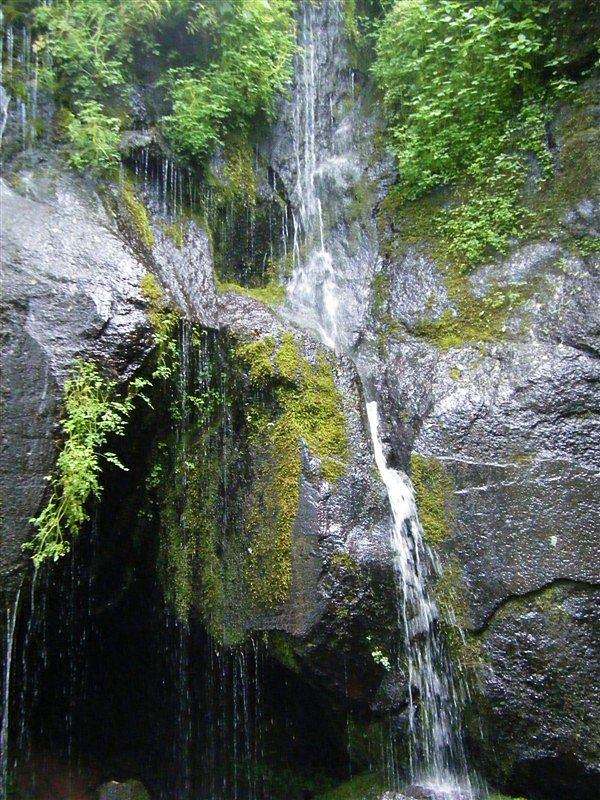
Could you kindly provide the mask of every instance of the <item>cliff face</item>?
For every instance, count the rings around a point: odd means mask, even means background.
[[[410,462],[417,492],[430,516],[441,515],[443,526],[433,527],[434,542],[445,564],[439,590],[457,611],[479,651],[485,714],[490,720],[490,742],[502,760],[496,768],[512,775],[549,774],[567,793],[574,770],[587,774],[591,787],[597,779],[598,743],[592,727],[582,721],[598,719],[596,666],[587,659],[598,644],[592,629],[597,625],[599,517],[595,496],[600,454],[598,448],[598,302],[599,285],[597,245],[600,228],[597,172],[585,169],[586,151],[598,148],[597,86],[587,88],[583,107],[563,109],[555,121],[557,193],[579,173],[581,184],[560,200],[560,211],[542,237],[511,248],[509,255],[474,269],[463,289],[463,298],[470,294],[479,330],[471,342],[462,299],[448,294],[444,268],[433,258],[426,242],[404,246],[402,254],[386,263],[375,335],[379,336],[385,362],[378,383],[394,426],[400,457]],[[487,327],[486,299],[524,290],[523,299],[505,312],[494,334]],[[574,678],[585,661],[586,679]],[[564,777],[557,775],[556,763],[563,763]],[[535,194],[529,205],[537,213]],[[580,161],[569,162],[578,149]],[[561,709],[559,722],[552,709]]]
[[[547,217],[544,232],[477,267],[462,284],[460,297],[448,288],[448,267],[436,251],[434,223],[422,217],[419,238],[386,214],[384,199],[395,178],[390,160],[372,147],[379,121],[367,102],[370,86],[350,65],[341,7],[335,1],[303,4],[299,16],[302,45],[310,45],[311,60],[298,56],[291,96],[282,102],[278,120],[260,143],[257,164],[259,206],[272,207],[275,185],[294,221],[293,238],[298,250],[284,303],[272,308],[240,291],[217,291],[212,258],[222,244],[200,219],[192,219],[176,242],[148,192],[150,239],[124,212],[119,186],[101,187],[68,171],[52,146],[8,163],[3,188],[4,263],[3,298],[4,435],[2,478],[5,508],[0,556],[1,587],[9,594],[26,563],[20,546],[32,536],[29,519],[40,511],[56,454],[57,426],[65,377],[76,358],[94,359],[108,375],[127,382],[152,350],[154,335],[141,282],[147,271],[156,276],[184,318],[208,329],[249,341],[295,339],[301,356],[314,366],[326,352],[346,419],[349,458],[337,484],[323,479],[321,460],[303,443],[298,509],[292,527],[290,600],[273,612],[246,622],[249,628],[288,633],[305,678],[332,689],[368,714],[404,710],[405,676],[387,672],[372,652],[394,648],[397,635],[396,601],[388,541],[392,524],[385,491],[375,473],[364,407],[365,391],[380,401],[390,460],[412,475],[424,529],[443,566],[434,588],[442,613],[457,617],[467,636],[451,652],[472,674],[475,700],[469,713],[471,747],[495,782],[525,793],[541,781],[549,796],[594,797],[600,781],[600,640],[600,521],[595,494],[600,466],[599,366],[600,226],[597,162],[600,134],[597,87],[588,85],[584,104],[559,111],[553,134],[557,192],[569,184],[549,215],[532,189],[531,210]],[[310,241],[318,208],[321,242]],[[245,212],[229,223],[229,231],[247,224]]]

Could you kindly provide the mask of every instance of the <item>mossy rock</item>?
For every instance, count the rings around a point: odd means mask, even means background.
[[[112,781],[99,788],[97,796],[98,800],[150,800],[150,797],[142,783],[136,780],[120,783]]]
[[[366,773],[352,778],[331,790],[317,796],[314,800],[378,800],[385,789],[383,779],[379,773]]]
[[[410,460],[411,470],[411,478],[414,488],[419,515],[423,528],[426,541],[431,547],[438,547],[446,540],[452,520],[452,512],[450,504],[450,498],[454,489],[452,479],[443,464],[438,459],[425,457],[417,453],[413,453]]]
[[[128,220],[133,232],[144,248],[151,250],[154,245],[154,235],[150,223],[148,213],[144,205],[137,197],[134,186],[129,180],[124,180],[121,191],[122,200],[128,216]]]
[[[335,385],[332,367],[323,354],[312,364],[304,358],[293,335],[285,334],[278,343],[271,336],[240,343],[236,351],[237,357],[244,365],[254,391],[270,394],[275,403],[275,413],[259,405],[251,412],[250,433],[254,464],[254,483],[247,511],[247,523],[251,532],[247,576],[253,598],[260,607],[271,607],[286,601],[291,587],[291,558],[292,532],[299,505],[302,443],[320,460],[322,478],[334,484],[344,473],[349,455],[345,420],[342,408],[342,399]]]

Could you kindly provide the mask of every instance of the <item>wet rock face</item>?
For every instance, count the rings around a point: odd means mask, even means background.
[[[598,621],[593,607],[600,591],[600,512],[597,501],[597,483],[600,472],[600,259],[592,247],[588,253],[573,250],[571,236],[582,237],[593,244],[600,228],[600,209],[596,195],[578,201],[562,216],[554,238],[515,248],[507,257],[477,268],[468,279],[472,297],[481,299],[500,285],[505,292],[518,285],[531,287],[527,298],[511,310],[498,334],[483,342],[460,341],[445,349],[422,333],[425,324],[452,310],[442,271],[422,248],[411,247],[389,265],[389,291],[385,306],[401,333],[389,337],[378,386],[397,460],[410,470],[411,454],[434,459],[449,481],[442,511],[448,523],[444,540],[436,544],[459,603],[458,613],[480,647],[484,703],[493,741],[488,751],[496,769],[503,751],[508,786],[526,794],[542,776],[557,773],[548,793],[568,797],[567,784],[600,787],[597,698],[600,693]],[[537,602],[557,596],[556,603]]]
[[[483,710],[497,762],[494,767],[498,780],[507,782],[525,795],[535,789],[536,775],[543,774],[548,793],[556,797],[569,796],[573,785],[577,786],[576,796],[583,799],[596,797],[600,781],[600,744],[597,721],[600,716],[600,663],[598,656],[600,645],[600,588],[570,582],[562,582],[544,591],[535,593],[526,598],[510,600],[496,613],[493,621],[482,635],[482,652],[487,666],[481,671],[486,702]]]
[[[0,551],[0,575],[8,574],[24,562],[20,546],[32,535],[28,519],[39,512],[56,453],[53,440],[63,382],[75,358],[95,359],[110,376],[125,380],[133,374],[151,345],[152,340],[139,287],[145,268],[125,245],[92,186],[62,168],[55,157],[37,153],[17,171],[11,171],[3,185],[3,287],[2,310],[3,327],[2,350],[4,404],[1,483],[4,502],[2,547]]]
[[[207,235],[194,221],[186,225],[182,241],[174,242],[161,219],[150,216],[153,244],[149,248],[136,239],[136,232],[106,208],[119,208],[110,188],[106,207],[92,183],[72,174],[56,155],[37,153],[14,163],[3,188],[5,240],[3,379],[5,407],[2,464],[3,495],[6,500],[5,531],[0,552],[2,588],[9,587],[5,576],[25,566],[22,544],[32,536],[30,521],[46,502],[47,475],[52,473],[57,452],[62,386],[76,358],[93,359],[111,379],[128,380],[138,369],[155,341],[140,283],[148,271],[156,275],[169,297],[189,320],[247,339],[272,337],[278,340],[292,330],[286,320],[253,298],[233,293],[216,295],[211,250]],[[376,478],[362,413],[363,399],[353,363],[341,357],[334,370],[347,421],[350,459],[347,472],[335,487],[322,480],[318,463],[306,448],[303,454],[300,506],[293,534],[293,581],[291,601],[275,619],[255,621],[258,628],[276,628],[292,635],[306,658],[307,669],[322,676],[330,686],[362,703],[370,703],[385,673],[373,660],[367,636],[376,634],[378,645],[388,647],[395,632],[394,585],[388,570],[389,513],[385,494]],[[302,355],[314,363],[321,347],[311,336],[295,332]],[[352,684],[350,691],[339,658],[345,657]]]

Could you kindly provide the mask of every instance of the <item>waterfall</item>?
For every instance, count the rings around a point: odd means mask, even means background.
[[[20,598],[21,588],[20,585],[16,592],[12,606],[8,604],[6,610],[6,634],[3,683],[3,708],[0,732],[0,800],[6,800],[8,788],[9,744],[10,710],[11,671],[13,651],[13,644]]]
[[[326,232],[318,185],[328,172],[335,171],[340,178],[344,167],[343,160],[336,153],[329,123],[329,136],[325,136],[321,124],[323,99],[318,88],[320,51],[317,9],[310,1],[302,4],[299,28],[298,54],[296,58],[294,94],[292,102],[294,168],[296,176],[293,197],[298,208],[292,213],[294,270],[287,288],[288,314],[301,324],[313,328],[328,346],[334,347],[338,336],[339,300],[331,241]],[[337,2],[329,7],[338,24],[342,23],[341,9]],[[332,113],[331,96],[326,103],[328,123]]]
[[[331,97],[319,97],[319,87],[325,86],[327,77],[319,74],[320,65],[333,70],[339,63],[339,52],[345,47],[339,0],[325,0],[319,11],[310,1],[302,3],[293,111],[293,146],[296,162],[294,229],[295,254],[293,275],[288,287],[289,312],[292,319],[316,331],[325,345],[338,350],[347,349],[347,338],[341,333],[352,310],[348,308],[343,282],[374,267],[364,260],[364,252],[353,253],[347,242],[340,245],[340,236],[348,235],[338,227],[330,234],[324,230],[324,217],[339,219],[344,200],[322,189],[320,182],[324,173],[336,176],[351,162],[355,144],[346,138],[340,151],[340,131],[335,128],[335,109]],[[367,413],[376,465],[387,491],[393,523],[390,541],[399,596],[398,621],[405,644],[408,678],[409,758],[410,780],[428,789],[439,798],[473,798],[461,733],[460,706],[456,696],[451,665],[446,657],[438,628],[439,612],[428,590],[429,580],[437,573],[434,557],[425,544],[410,480],[406,474],[388,467],[382,443],[377,402],[367,402]],[[346,62],[347,93],[354,97],[354,74]],[[324,30],[333,28],[336,41],[333,47]],[[319,26],[316,16],[321,15]]]
[[[25,25],[16,29],[10,24],[4,25],[4,17],[0,10],[0,60],[4,66],[0,68],[0,145],[8,120],[9,108],[11,99],[16,106],[16,113],[20,129],[22,148],[30,147],[35,141],[37,134],[39,67],[39,57],[33,46],[30,29]],[[12,97],[7,89],[15,75],[24,88],[24,95]]]
[[[437,629],[438,609],[428,592],[428,579],[435,564],[434,557],[425,544],[411,483],[407,475],[387,466],[381,437],[378,407],[375,401],[367,402],[367,412],[376,465],[387,490],[393,521],[391,540],[394,571],[399,589],[399,621],[404,631],[408,677],[409,743],[410,772],[412,780],[449,793],[459,789],[464,797],[473,797],[460,730],[460,709],[452,684],[452,672]],[[420,715],[417,720],[413,689],[418,693]]]

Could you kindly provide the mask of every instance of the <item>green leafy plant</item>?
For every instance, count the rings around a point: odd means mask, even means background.
[[[119,131],[120,124],[117,118],[106,116],[100,104],[95,101],[88,101],[77,106],[77,115],[70,115],[66,130],[69,146],[69,159],[72,165],[78,169],[83,169],[87,167],[102,171],[111,171],[118,167],[120,160],[119,144],[120,140]]]
[[[189,25],[191,31],[214,36],[214,59],[204,70],[192,67],[171,70],[169,78],[171,85],[172,111],[163,121],[166,133],[174,148],[183,156],[202,157],[229,132],[243,133],[259,111],[270,117],[274,113],[276,96],[286,85],[291,75],[291,59],[294,49],[293,3],[289,0],[232,0],[226,4],[218,0],[205,0],[197,4]]]
[[[157,75],[170,111],[158,121],[177,155],[188,160],[201,160],[227,135],[247,134],[259,114],[269,119],[274,112],[276,98],[289,80],[294,46],[294,0],[148,0],[57,0],[52,4],[41,5],[33,11],[36,51],[44,54],[43,83],[74,116],[67,133],[74,146],[72,161],[76,167],[110,168],[116,159],[115,135],[132,113],[133,86]],[[175,28],[186,44],[175,52],[170,44]]]
[[[52,489],[50,499],[39,515],[30,520],[37,530],[31,541],[24,545],[24,549],[31,552],[36,567],[47,559],[57,560],[69,552],[71,538],[75,537],[89,516],[86,506],[90,497],[100,498],[102,492],[100,476],[103,463],[109,463],[121,469],[125,469],[114,453],[104,450],[109,437],[123,435],[127,420],[132,410],[135,396],[146,383],[140,379],[131,383],[128,393],[122,397],[117,396],[115,383],[105,380],[93,363],[80,360],[75,365],[64,389],[64,415],[61,425],[65,438],[57,460],[56,473],[50,480]]]
[[[531,14],[511,15],[500,2],[474,3],[463,0],[397,0],[379,28],[377,39],[377,56],[373,71],[382,93],[389,120],[389,134],[392,148],[397,156],[403,190],[407,198],[414,198],[431,188],[460,178],[467,166],[484,152],[494,154],[516,107],[537,88],[538,61],[544,49],[543,8],[533,3],[526,3]]]
[[[551,104],[567,95],[574,84],[567,70],[569,54],[561,51],[559,30],[570,14],[568,4],[545,5],[532,0],[475,2],[468,0],[395,0],[375,31],[376,59],[372,69],[383,98],[387,121],[387,141],[396,157],[400,174],[394,200],[399,220],[405,214],[407,204],[427,200],[426,194],[445,186],[453,186],[451,196],[432,220],[444,259],[465,272],[494,253],[505,252],[512,237],[519,237],[526,229],[527,218],[523,203],[523,191],[532,153],[541,167],[540,182],[552,175],[552,160],[548,149],[546,127]]]

